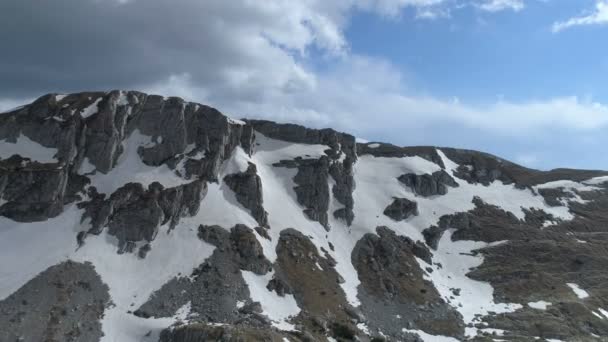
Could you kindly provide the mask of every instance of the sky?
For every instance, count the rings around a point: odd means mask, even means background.
[[[404,145],[434,145],[482,150],[535,169],[562,167],[608,170],[608,88],[604,84],[608,74],[608,0],[229,0],[1,0],[0,13],[0,111],[28,102],[44,94],[117,89],[144,91],[212,105],[231,117],[263,118],[283,122],[293,122],[316,128],[329,127],[350,133],[362,139]]]

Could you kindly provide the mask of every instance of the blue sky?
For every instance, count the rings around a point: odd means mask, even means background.
[[[7,0],[0,2],[0,40],[4,43],[0,60],[0,110],[32,100],[42,94],[90,90],[135,89],[211,104],[232,117],[253,117],[338,129],[368,140],[384,141],[402,145],[431,145],[467,148],[486,151],[533,168],[567,167],[608,169],[608,155],[603,152],[608,144],[608,88],[604,84],[608,74],[608,0],[257,0],[59,0],[42,2],[35,0]]]
[[[413,10],[406,11],[398,18],[389,19],[365,12],[360,12],[353,16],[351,23],[345,33],[353,52],[387,58],[408,76],[408,81],[421,90],[441,96],[455,96],[477,102],[491,102],[502,96],[517,101],[538,98],[576,94],[593,97],[605,102],[608,96],[608,87],[602,86],[608,71],[608,44],[601,44],[608,32],[605,27],[599,26],[580,27],[555,34],[551,31],[553,23],[593,7],[595,1],[575,0],[555,0],[546,2],[532,0],[526,4],[525,8],[516,12],[507,10],[496,13],[488,13],[468,7],[452,11],[450,17],[431,20],[415,20]]]

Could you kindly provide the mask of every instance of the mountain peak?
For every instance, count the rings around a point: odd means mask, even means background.
[[[285,341],[347,340],[438,341],[543,339],[582,340],[608,335],[608,284],[605,213],[608,208],[608,172],[566,169],[535,171],[482,152],[429,146],[403,147],[378,142],[360,143],[351,135],[330,129],[314,129],[262,120],[234,120],[210,106],[132,91],[48,94],[27,105],[0,115],[0,260],[0,340],[72,340],[192,342],[210,340]]]

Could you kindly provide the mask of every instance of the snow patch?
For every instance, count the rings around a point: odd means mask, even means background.
[[[264,275],[258,275],[252,272],[242,270],[242,275],[249,288],[251,299],[260,303],[262,307],[263,313],[269,317],[273,321],[273,325],[279,329],[289,331],[295,331],[294,325],[287,322],[288,319],[297,315],[301,311],[293,296],[288,294],[283,297],[279,296],[274,292],[268,290],[266,286],[273,276],[274,272],[269,272]]]
[[[579,299],[583,299],[589,297],[589,296],[588,292],[587,292],[578,285],[574,283],[566,283],[566,285],[570,287],[574,293],[578,296]]]
[[[425,278],[433,283],[442,297],[462,314],[465,325],[479,321],[478,315],[486,316],[491,312],[498,313],[512,312],[523,307],[519,304],[505,303],[494,303],[493,288],[489,283],[474,280],[466,276],[469,271],[483,263],[483,257],[479,255],[471,255],[470,251],[491,246],[489,243],[472,241],[452,241],[451,236],[455,230],[451,229],[444,233],[438,244],[438,249],[434,252],[433,265],[429,265],[424,261],[417,258],[423,269],[429,267],[433,268],[433,273],[425,273]],[[476,328],[466,328],[465,335],[474,337],[477,333]],[[450,288],[460,288],[460,296],[454,296]],[[441,264],[442,268],[435,264]]]
[[[458,340],[452,337],[443,336],[439,335],[432,335],[420,330],[409,329],[403,328],[402,330],[403,332],[416,334],[425,342],[459,342]]]
[[[380,144],[378,143],[370,143],[372,144],[368,144],[367,147],[375,149],[376,148],[380,147]]]
[[[98,98],[97,100],[90,105],[84,109],[82,111],[80,114],[83,119],[86,119],[95,114],[98,112],[98,105],[102,98]]]
[[[16,154],[24,158],[28,158],[41,163],[55,163],[59,161],[55,157],[58,151],[58,148],[53,148],[45,147],[22,134],[20,134],[15,143],[4,140],[0,140],[0,159],[7,159]]]
[[[546,310],[548,306],[552,305],[552,303],[544,301],[540,300],[542,301],[533,302],[529,302],[527,305],[532,308],[540,310]]]
[[[191,182],[180,177],[172,170],[164,164],[156,167],[147,165],[143,163],[137,151],[139,146],[146,146],[150,144],[150,137],[142,134],[136,129],[123,143],[123,152],[120,156],[116,166],[106,174],[97,171],[91,178],[91,185],[96,187],[99,193],[110,194],[128,182],[132,182],[141,183],[145,188],[156,180],[166,187],[174,187]]]

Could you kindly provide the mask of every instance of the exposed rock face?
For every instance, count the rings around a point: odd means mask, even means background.
[[[563,179],[569,179],[575,181],[582,181],[594,177],[606,175],[606,171],[560,169],[556,169],[548,171],[542,171],[530,169],[521,166],[486,153],[468,150],[448,148],[441,148],[447,157],[459,165],[455,176],[465,180],[470,183],[479,183],[484,185],[488,185],[492,182],[498,180],[505,184],[513,184],[519,188],[529,187],[535,185]]]
[[[542,171],[528,169],[485,153],[447,148],[397,146],[380,143],[356,144],[353,136],[328,129],[317,130],[295,125],[253,120],[244,122],[228,119],[213,108],[172,98],[118,91],[44,96],[26,107],[0,115],[0,257],[0,328],[0,341],[98,341],[107,326],[114,332],[149,338],[160,331],[146,328],[163,322],[162,342],[223,341],[317,341],[417,341],[447,338],[470,341],[553,339],[568,341],[602,341],[608,334],[608,254],[608,178],[590,180],[607,172],[561,169]],[[237,200],[257,221],[251,228],[239,223],[253,220],[233,211],[232,194],[225,189],[231,188]],[[493,197],[491,182],[512,184]],[[433,174],[424,174],[429,163],[405,157],[420,157],[438,166]],[[361,211],[354,213],[355,178],[361,183],[356,195]],[[229,171],[246,160],[250,163],[245,171]],[[272,188],[264,202],[262,187],[268,183]],[[278,331],[291,323],[297,331]],[[413,202],[406,186],[419,197]],[[127,329],[116,322],[134,322]],[[67,260],[90,260],[81,265]],[[479,334],[469,339],[470,328]],[[291,168],[290,173],[273,167]]]
[[[389,217],[396,221],[401,221],[406,219],[412,216],[418,215],[417,203],[409,200],[405,198],[395,198],[393,202],[384,210],[384,215]]]
[[[31,280],[12,295],[0,302],[0,341],[98,341],[103,335],[100,322],[105,308],[109,303],[108,287],[104,285],[91,264],[68,261],[51,267]]]
[[[268,215],[263,206],[263,200],[262,185],[260,177],[257,174],[257,170],[255,164],[249,163],[248,169],[244,172],[225,176],[224,181],[235,193],[237,201],[242,204],[245,208],[249,209],[252,215],[262,227],[268,227]]]
[[[187,184],[172,188],[165,189],[159,182],[152,183],[146,190],[140,183],[129,183],[115,191],[107,200],[103,194],[97,194],[93,188],[89,189],[91,200],[78,205],[84,209],[83,221],[89,219],[91,223],[90,233],[99,234],[105,226],[109,228],[108,232],[119,239],[119,253],[126,252],[132,252],[136,242],[143,241],[151,242],[155,237],[161,224],[169,223],[171,229],[175,227],[182,216],[193,216],[198,212],[201,200],[204,198],[207,188],[206,184],[198,180]]]
[[[425,247],[415,243],[407,237],[397,236],[393,231],[386,227],[377,227],[377,234],[367,234],[357,243],[352,255],[352,261],[358,273],[361,284],[359,288],[359,298],[362,303],[362,310],[367,313],[370,328],[380,331],[397,340],[401,340],[405,337],[401,329],[404,325],[411,329],[423,330],[435,335],[462,337],[464,325],[459,314],[441,298],[432,283],[424,279],[423,272],[414,257],[430,260],[431,254]]]
[[[403,147],[385,143],[373,142],[375,143],[357,143],[357,154],[360,156],[367,155],[371,155],[375,157],[384,157],[393,158],[412,157],[417,156],[432,162],[443,168],[446,168],[441,158],[437,152],[437,148],[430,146],[423,146]]]
[[[341,279],[339,275],[334,269],[335,261],[326,258],[319,255],[316,248],[309,239],[300,232],[294,229],[287,229],[282,231],[277,247],[277,261],[275,265],[275,276],[278,280],[269,286],[274,286],[278,282],[288,284],[289,290],[294,296],[299,306],[307,309],[298,316],[298,320],[312,332],[318,331],[317,339],[321,339],[324,334],[330,332],[335,324],[357,335],[358,331],[351,323],[349,314],[353,309],[348,305],[343,291],[340,287]]]
[[[338,202],[345,206],[337,210],[332,214],[337,218],[342,218],[349,226],[354,218],[353,208],[354,202],[352,195],[355,185],[353,175],[353,165],[357,159],[357,145],[353,136],[348,134],[337,132],[331,129],[316,130],[293,124],[278,124],[273,122],[261,120],[246,120],[255,130],[270,138],[297,143],[308,144],[317,144],[328,145],[329,149],[325,152],[328,158],[321,158],[317,162],[302,160],[298,161],[295,165],[284,162],[276,166],[297,166],[299,170],[296,182],[300,188],[298,198],[301,204],[307,207],[307,215],[312,219],[319,222],[328,230],[327,219],[328,202],[329,197],[325,195],[327,186],[327,175],[331,175],[334,181],[332,192]],[[315,198],[323,202],[316,206],[310,206],[311,199]],[[311,167],[319,173],[312,176]]]
[[[427,174],[419,175],[411,173],[400,176],[398,180],[410,188],[415,194],[425,197],[440,195],[445,195],[448,191],[448,187],[459,187],[458,183],[444,170],[437,171],[432,174]]]
[[[38,221],[61,214],[65,201],[74,200],[74,193],[82,192],[87,182],[72,176],[78,173],[80,166],[85,162],[93,166],[96,172],[107,173],[114,168],[123,152],[123,141],[136,131],[150,138],[151,143],[138,149],[141,160],[147,165],[154,166],[165,164],[187,179],[195,178],[216,181],[221,163],[229,157],[236,146],[241,146],[247,153],[251,153],[254,138],[252,126],[232,123],[218,111],[210,107],[186,102],[178,98],[166,98],[135,92],[112,91],[108,93],[82,93],[59,97],[52,94],[41,97],[30,105],[9,113],[4,113],[0,118],[0,140],[15,141],[22,135],[46,148],[56,149],[55,162],[42,162],[21,158],[0,160],[0,198],[7,202],[0,206],[0,214],[24,222]]]
[[[328,221],[329,198],[329,187],[328,183],[329,167],[329,161],[328,157],[324,156],[319,159],[305,159],[299,158],[288,161],[284,160],[272,166],[278,167],[297,168],[298,170],[293,180],[296,185],[294,188],[298,202],[306,208],[303,212],[312,220],[319,222],[326,230],[330,229]]]
[[[257,311],[238,309],[237,302],[245,303],[250,306],[251,302],[248,288],[241,275],[240,270],[246,270],[259,274],[265,274],[270,270],[271,264],[264,256],[260,245],[251,229],[239,224],[228,231],[218,226],[199,226],[199,238],[217,247],[212,256],[196,269],[190,278],[182,277],[176,277],[155,292],[151,298],[134,313],[142,317],[172,317],[179,308],[190,301],[191,311],[198,319],[204,322],[244,322],[251,326],[261,326],[268,325],[268,320]]]
[[[245,327],[237,327],[228,325],[220,326],[216,326],[198,323],[168,328],[161,333],[160,342],[197,342],[206,341],[229,342],[239,342],[243,341],[262,342],[283,342],[288,335],[290,340],[299,341],[300,340],[286,334],[272,331],[268,329],[264,329]]]
[[[6,201],[0,208],[0,215],[22,222],[40,221],[50,217],[54,217],[62,212],[69,176],[68,172],[59,164],[40,164],[17,156],[4,160],[0,160],[0,198]]]

